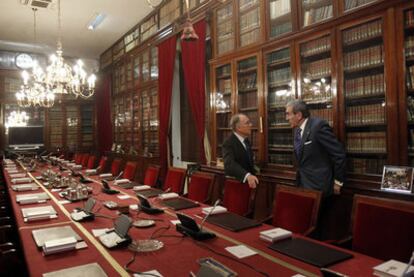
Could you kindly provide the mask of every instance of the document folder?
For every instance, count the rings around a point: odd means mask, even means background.
[[[177,198],[165,200],[161,203],[164,203],[162,204],[176,211],[191,208],[198,207],[199,205],[199,204],[188,199],[179,197],[180,198]]]
[[[269,248],[278,252],[305,262],[316,266],[320,268],[329,266],[353,257],[353,255],[312,241],[298,238],[279,241],[270,245]]]
[[[139,191],[139,195],[140,194],[148,198],[155,197],[163,193],[164,193],[164,191],[157,189],[151,188],[151,189]]]
[[[255,227],[261,225],[261,223],[255,220],[250,219],[233,213],[227,212],[225,213],[217,214],[213,214],[208,217],[206,221],[210,223],[221,227],[228,230],[236,232],[247,229]]]

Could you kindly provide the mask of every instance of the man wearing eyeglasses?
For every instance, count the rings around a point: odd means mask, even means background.
[[[259,182],[257,177],[255,176],[254,159],[249,138],[251,134],[252,124],[247,116],[243,114],[235,114],[230,121],[230,126],[233,132],[226,140],[223,144],[223,154],[225,174],[234,177],[244,183],[248,183],[250,188],[255,188]]]

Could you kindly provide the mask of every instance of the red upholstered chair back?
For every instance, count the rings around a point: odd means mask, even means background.
[[[87,165],[87,169],[91,169],[95,168],[96,158],[96,156],[94,155],[90,155],[88,159]]]
[[[114,176],[118,175],[120,171],[121,165],[122,160],[118,158],[117,158],[113,160],[111,166],[111,171],[110,173]]]
[[[108,157],[104,156],[102,156],[99,162],[98,166],[100,170],[100,172],[105,172],[106,167],[108,159]]]
[[[275,194],[275,202],[273,212],[273,216],[272,225],[286,229],[298,234],[307,235],[316,228],[321,198],[321,192],[313,190],[304,189],[302,188],[278,185]]]
[[[81,164],[83,156],[83,154],[81,153],[76,153],[74,157],[74,162],[79,165],[80,164]]]
[[[410,202],[387,199],[371,197],[359,195],[354,196],[352,219],[352,231],[353,235],[352,246],[352,250],[380,259],[385,260],[394,259],[403,262],[408,262],[414,247],[414,238],[413,234],[414,226],[414,203]]]
[[[81,164],[83,168],[87,167],[89,158],[89,154],[88,153],[84,153],[82,159]]]
[[[204,203],[208,202],[209,198],[210,198],[210,194],[215,178],[214,174],[200,172],[196,172],[191,176],[190,181],[188,184],[188,198],[199,202]]]
[[[122,177],[130,180],[134,180],[135,178],[136,171],[137,167],[137,162],[129,161],[128,161],[125,166],[124,171]]]
[[[160,168],[157,166],[149,165],[151,166],[148,166],[145,173],[144,182],[143,184],[146,185],[153,187],[155,187],[157,184],[158,179],[159,175]]]
[[[168,170],[164,183],[163,188],[165,190],[170,189],[172,193],[173,192],[177,193],[178,194],[182,194],[186,175],[186,169],[171,167]]]
[[[226,179],[225,181],[224,188],[223,205],[231,212],[244,216],[249,213],[251,199],[250,198],[251,190],[247,183],[242,183],[234,179]]]

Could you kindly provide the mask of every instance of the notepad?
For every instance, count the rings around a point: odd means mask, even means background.
[[[274,242],[288,238],[289,238],[292,236],[292,232],[284,229],[282,228],[274,228],[272,229],[260,232],[260,238],[263,240],[270,242]]]
[[[208,207],[202,208],[202,213],[205,214],[217,214],[227,212],[227,208],[217,205],[219,206],[213,207]]]
[[[401,277],[404,272],[407,266],[407,264],[394,260],[390,260],[374,267],[373,270],[374,270],[373,274],[376,276],[385,277]],[[405,277],[414,276],[414,266],[410,266],[407,272],[404,276]]]
[[[163,193],[158,196],[160,199],[164,200],[178,197],[180,196],[176,193],[172,192],[170,193]]]
[[[128,179],[117,179],[119,180],[115,180],[115,184],[117,184],[115,185],[128,183],[131,181]]]
[[[147,185],[141,185],[137,186],[134,186],[133,189],[135,191],[140,191],[150,189],[151,187]]]

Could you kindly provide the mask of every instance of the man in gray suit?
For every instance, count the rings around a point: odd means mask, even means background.
[[[334,193],[339,194],[345,177],[346,155],[342,145],[333,134],[332,129],[327,122],[318,118],[311,117],[308,109],[305,103],[301,100],[293,100],[288,103],[286,107],[286,118],[289,122],[290,126],[294,129],[294,152],[297,163],[297,173],[296,178],[298,186],[311,189],[322,191],[324,199]]]
[[[257,177],[255,176],[255,172],[252,149],[248,138],[251,134],[252,124],[247,116],[243,114],[235,114],[230,121],[230,126],[233,132],[226,140],[223,144],[223,154],[225,174],[234,177],[243,183],[247,182],[250,188],[256,188],[256,186],[259,182]]]

